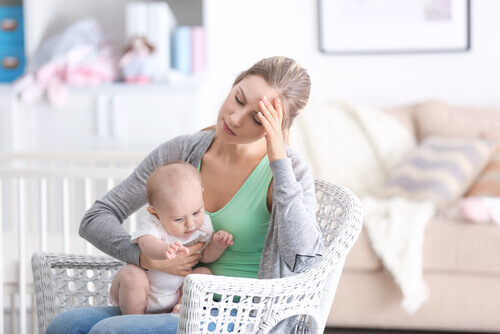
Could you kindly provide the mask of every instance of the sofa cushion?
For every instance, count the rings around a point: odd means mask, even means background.
[[[418,104],[411,104],[407,105],[402,105],[387,107],[383,109],[384,112],[394,118],[399,122],[416,138],[417,134],[415,124],[414,114],[418,109],[420,105]]]
[[[461,219],[445,217],[437,217],[428,224],[425,231],[423,251],[424,253],[424,271],[441,271],[466,272],[478,274],[491,274],[500,275],[500,228],[493,224],[475,225]]]
[[[430,221],[425,227],[423,247],[423,268],[424,272],[460,273],[490,275],[500,275],[500,228],[492,224],[478,225],[471,224],[464,220],[444,217],[437,217]],[[375,272],[383,270],[382,264],[371,248],[370,241],[364,228],[357,241],[347,257],[345,265],[346,270]]]
[[[448,137],[478,137],[486,133],[500,133],[500,108],[473,107],[461,106],[457,106],[437,100],[431,100],[431,101],[417,105],[412,112],[414,118],[417,137],[420,141],[427,136],[434,135]]]
[[[412,200],[432,200],[440,210],[452,203],[462,196],[479,174],[491,157],[493,150],[493,141],[479,138],[445,138],[432,136],[424,139],[394,171],[381,191],[381,195],[385,197],[399,196]]]
[[[371,328],[384,328],[384,330],[376,330],[375,333],[464,333],[498,333],[500,328],[500,320],[498,316],[500,309],[500,276],[488,275],[459,275],[450,272],[434,273],[424,273],[424,279],[428,284],[431,291],[431,298],[414,314],[408,314],[400,307],[400,299],[401,293],[388,273],[384,272],[371,273],[352,271],[344,271],[341,277],[330,314],[327,321],[327,326],[342,327]],[[354,333],[371,333],[372,331],[353,330]],[[397,328],[402,330],[388,330]]]

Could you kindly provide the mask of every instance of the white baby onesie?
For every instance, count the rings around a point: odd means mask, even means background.
[[[148,270],[147,273],[150,283],[150,293],[148,299],[146,313],[155,313],[168,312],[176,305],[179,296],[177,292],[182,284],[185,278],[184,276],[175,276],[160,271]],[[179,241],[183,246],[188,247],[199,242],[205,242],[204,248],[208,245],[214,231],[210,217],[204,213],[204,221],[202,227],[185,239],[180,238],[169,235],[159,220],[154,215],[148,215],[141,219],[138,229],[131,234],[131,241],[137,243],[140,236],[147,235],[152,235],[167,243],[172,243]]]

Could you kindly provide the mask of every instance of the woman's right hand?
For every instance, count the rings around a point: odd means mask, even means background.
[[[205,244],[201,242],[189,247],[189,254],[183,254],[179,255],[172,259],[166,260],[154,260],[147,257],[141,252],[140,259],[140,266],[145,269],[162,271],[169,274],[179,276],[186,276],[192,272],[192,268],[198,263],[201,257],[201,253],[198,253]]]

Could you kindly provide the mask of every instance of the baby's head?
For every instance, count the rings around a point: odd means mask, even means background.
[[[184,162],[176,161],[158,167],[149,177],[146,184],[147,196],[149,204],[148,208],[148,212],[157,217],[170,235],[181,238],[187,238],[196,230],[202,226],[204,219],[204,206],[202,193],[203,189],[200,174],[196,168],[189,164]]]

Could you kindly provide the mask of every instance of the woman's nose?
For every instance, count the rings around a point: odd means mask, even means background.
[[[230,125],[237,126],[235,127],[240,127],[242,123],[244,115],[244,113],[242,112],[233,112],[230,116]]]

